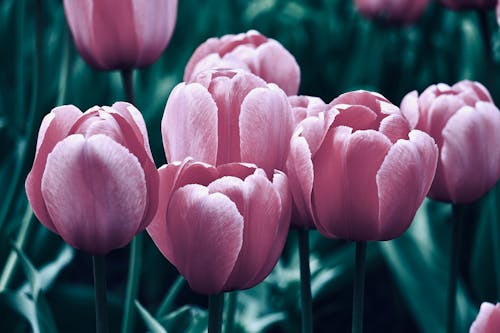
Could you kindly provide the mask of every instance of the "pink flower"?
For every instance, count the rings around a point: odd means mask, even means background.
[[[286,165],[291,191],[297,211],[303,221],[312,220],[320,232],[327,237],[355,240],[388,240],[399,236],[408,228],[417,210],[427,193],[433,178],[437,161],[437,147],[430,136],[418,130],[410,130],[408,122],[402,116],[399,109],[379,94],[363,91],[356,91],[341,95],[330,103],[333,108],[315,115],[310,115],[299,124],[291,140],[290,152]]]
[[[440,0],[441,4],[453,10],[474,9],[481,9],[485,10],[494,8],[498,0]]]
[[[428,4],[429,0],[355,0],[355,6],[365,17],[372,18],[381,18],[394,23],[413,23],[421,16]]]
[[[129,243],[134,235],[146,228],[154,216],[158,203],[158,174],[151,155],[146,129],[142,116],[137,109],[128,103],[119,102],[110,107],[94,107],[83,113],[76,107],[68,105],[55,108],[44,118],[39,131],[35,158],[32,169],[26,180],[26,190],[29,201],[36,216],[47,228],[58,234],[68,243],[74,247],[95,254],[105,254],[113,249],[122,247]]]
[[[176,20],[177,12],[177,0],[64,0],[64,6],[67,20],[78,50],[87,63],[94,68],[101,70],[128,69],[148,66],[157,60],[165,49],[172,35]]]
[[[287,236],[290,220],[291,199],[288,191],[287,178],[282,172],[275,171],[271,182],[267,177],[264,171],[248,164],[235,163],[215,167],[186,158],[182,163],[176,162],[160,168],[160,203],[156,216],[147,230],[155,243],[165,257],[173,264],[186,279],[193,290],[203,294],[216,294],[222,291],[251,288],[263,280],[272,270],[280,256]]]
[[[440,150],[440,154],[435,178],[429,193],[429,197],[438,200],[456,203],[470,203],[482,197],[488,190],[492,188],[500,177],[500,151],[497,146],[500,141],[500,113],[494,104],[486,88],[479,83],[468,81],[461,81],[451,87],[442,83],[430,86],[419,96],[416,91],[411,92],[402,100],[401,109],[413,128],[417,128],[430,134],[435,140]]]
[[[293,117],[287,97],[275,84],[267,84],[260,78],[250,73],[236,70],[209,70],[201,73],[191,82],[181,83],[174,88],[168,99],[161,125],[165,152],[168,161],[180,161],[190,156],[196,160],[213,165],[219,165],[234,162],[243,162],[254,163],[271,175],[274,169],[283,170],[293,128]]]
[[[247,31],[249,32],[235,35],[226,35],[221,38],[211,38],[204,42],[196,49],[185,68],[184,81],[192,80],[198,73],[206,69],[223,68],[243,69],[249,71],[270,83],[274,83],[284,90],[287,95],[294,95],[298,92],[300,80],[300,69],[294,57],[277,41],[266,37],[254,30]]]
[[[480,310],[476,319],[472,324],[470,328],[470,333],[491,333],[500,332],[500,302],[495,305],[484,301],[481,305]]]

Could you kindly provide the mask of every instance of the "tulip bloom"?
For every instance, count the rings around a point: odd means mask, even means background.
[[[160,203],[156,216],[147,230],[155,243],[162,253],[179,271],[186,279],[193,290],[200,293],[209,295],[232,290],[249,288],[261,282],[272,270],[280,256],[285,243],[290,221],[291,198],[288,190],[287,177],[281,172],[275,171],[271,182],[263,170],[249,164],[234,163],[217,167],[187,159],[181,163],[176,162],[160,168]]]
[[[294,57],[277,41],[266,37],[254,30],[247,31],[249,32],[235,35],[226,35],[221,38],[210,38],[199,46],[192,55],[185,69],[184,77],[184,81],[192,80],[199,72],[207,69],[222,68],[243,69],[249,71],[270,83],[275,83],[289,95],[294,95],[298,92],[300,80],[300,69]]]
[[[480,310],[477,317],[470,327],[470,333],[487,333],[500,332],[500,302],[495,305],[484,301],[481,305]]]
[[[440,0],[441,4],[453,10],[476,9],[480,10],[484,10],[493,9],[497,3],[497,0]]]
[[[410,130],[408,122],[401,114],[399,109],[379,94],[363,91],[356,91],[341,95],[330,103],[333,108],[315,115],[310,115],[299,124],[291,140],[290,152],[286,165],[292,195],[298,212],[304,220],[311,219],[323,236],[359,241],[392,239],[402,234],[409,226],[416,212],[427,193],[433,178],[437,161],[437,147],[430,136],[418,130]]]
[[[361,13],[363,15],[368,18],[381,18],[391,22],[404,24],[405,23],[413,23],[421,16],[428,4],[429,0],[355,0],[355,6]]]
[[[43,225],[60,236],[73,247],[95,254],[105,254],[113,249],[122,247],[129,243],[134,235],[146,228],[155,214],[158,202],[158,174],[151,154],[145,125],[140,112],[128,103],[119,102],[110,107],[94,107],[83,113],[76,107],[69,105],[54,108],[44,119],[39,131],[35,158],[32,169],[26,180],[26,192],[34,213]]]
[[[165,49],[172,35],[176,20],[177,12],[177,0],[64,0],[64,8],[68,24],[79,52],[86,62],[95,69],[104,70],[111,70],[118,69],[123,70],[148,66],[157,60]]]
[[[174,88],[168,99],[161,125],[164,149],[168,161],[180,161],[189,156],[199,161],[214,165],[219,165],[234,162],[244,162],[253,163],[266,171],[268,175],[272,175],[274,169],[283,170],[293,128],[293,117],[287,97],[275,84],[267,84],[260,78],[250,73],[236,70],[209,70],[201,73],[191,82],[181,83]]]
[[[434,138],[440,150],[440,154],[435,178],[429,193],[429,197],[442,201],[465,204],[473,202],[481,197],[492,188],[500,177],[500,151],[497,146],[500,141],[500,112],[493,103],[488,91],[480,83],[468,81],[461,81],[451,87],[445,84],[430,85],[419,97],[416,91],[410,92],[402,101],[401,110],[410,122],[411,126],[426,132]]]

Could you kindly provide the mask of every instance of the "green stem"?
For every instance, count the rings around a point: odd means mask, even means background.
[[[366,266],[365,260],[366,256],[366,245],[367,245],[365,241],[357,241],[356,244],[355,273],[354,280],[353,305],[352,328],[352,333],[362,333],[363,329],[363,318],[364,296],[364,286]]]
[[[135,104],[133,80],[133,70],[131,69],[126,69],[128,70],[123,70],[121,71],[121,75],[124,87],[126,101],[132,104]]]
[[[497,299],[500,299],[500,223],[498,215],[498,206],[497,208],[498,193],[496,188],[493,188],[489,195],[489,207],[490,213],[489,218],[491,222],[492,226],[492,242],[494,251],[493,252],[495,262],[494,269],[495,267],[496,285]]]
[[[17,46],[16,53],[17,51],[16,72],[16,102],[17,106],[16,119],[16,124],[18,128],[22,128],[23,120],[23,115],[25,115],[24,104],[25,95],[24,92],[24,66],[25,64],[23,60],[24,58],[24,44],[25,38],[24,38],[25,4],[25,0],[17,0],[17,15],[16,19],[17,33]]]
[[[447,333],[455,333],[455,323],[456,301],[457,278],[458,272],[459,260],[460,238],[460,232],[463,216],[462,207],[458,205],[453,205],[452,237],[451,242],[450,263],[447,308],[448,306],[447,321]]]
[[[108,333],[107,303],[106,290],[105,262],[105,256],[97,256],[93,256],[94,285],[95,287],[96,323],[96,333]]]
[[[234,330],[235,317],[237,308],[237,301],[238,291],[235,291],[227,293],[227,303],[225,317],[224,333],[232,333]]]
[[[57,97],[56,106],[63,105],[66,97],[67,88],[69,84],[69,80],[68,80],[70,69],[71,47],[72,40],[71,39],[70,34],[67,28],[64,34],[65,44],[63,54],[62,66],[61,71],[59,78],[59,83],[58,85],[59,89],[58,99]]]
[[[208,329],[208,333],[222,333],[222,317],[224,302],[224,293],[220,293],[215,295],[210,295],[208,300],[209,302],[209,308]]]
[[[131,243],[130,250],[129,272],[128,273],[126,296],[122,324],[122,333],[128,333],[133,331],[135,323],[135,317],[134,302],[137,297],[142,263],[142,255],[143,239],[144,235],[141,233],[134,237]]]
[[[168,313],[170,310],[176,297],[184,285],[185,283],[185,279],[180,275],[179,275],[170,288],[167,294],[158,309],[156,313],[156,318],[160,318]]]
[[[309,257],[309,231],[301,228],[298,231],[299,254],[300,262],[300,269],[301,291],[301,303],[302,325],[302,333],[309,333],[313,332],[312,309],[311,284]]]

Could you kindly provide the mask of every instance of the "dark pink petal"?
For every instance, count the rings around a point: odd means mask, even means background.
[[[71,135],[56,145],[48,158],[45,172],[42,179],[42,193],[56,230],[66,242],[75,247],[96,254],[104,254],[113,249],[125,246],[138,231],[146,205],[146,183],[144,173],[136,157],[125,148],[104,135],[96,135],[86,140],[82,135]]]
[[[71,105],[62,106],[54,108],[43,120],[38,136],[36,153],[32,168],[26,179],[25,188],[31,206],[38,219],[51,231],[55,232],[55,228],[48,213],[43,200],[41,189],[41,182],[48,155],[59,141],[66,137],[73,124],[82,114],[79,109]]]
[[[65,16],[72,33],[75,44],[82,57],[93,67],[97,68],[103,66],[95,60],[92,54],[92,48],[95,43],[92,24],[93,1],[84,1],[64,0],[64,4]]]
[[[449,120],[443,131],[444,142],[441,152],[441,160],[447,182],[450,200],[456,203],[469,203],[478,199],[494,186],[500,176],[500,151],[497,146],[500,141],[500,112],[492,103],[478,102],[475,110],[469,107],[463,107]]]
[[[221,292],[234,266],[242,245],[243,233],[243,218],[238,211],[235,204],[226,196],[219,193],[209,194],[207,188],[196,184],[191,184],[179,189],[172,195],[167,213],[167,227],[171,237],[174,261],[178,270],[186,279],[193,290],[203,294],[216,294]]]
[[[412,129],[416,128],[420,117],[419,112],[418,95],[417,91],[413,91],[404,96],[402,101],[400,107],[401,112],[408,121]]]
[[[286,96],[283,91],[271,83],[268,88],[256,88],[250,92],[241,105],[241,112],[239,121],[241,149],[241,161],[254,163],[259,167],[264,169],[268,175],[272,174],[274,169],[278,169],[283,170],[289,148],[289,143],[293,128],[293,120],[289,103]]]
[[[186,85],[182,83],[175,87],[168,99],[161,125],[163,142],[166,156],[168,161],[181,161],[185,158],[190,156],[196,160],[214,165],[216,164],[218,135],[217,132],[217,106],[208,91],[202,86],[195,83]]]
[[[492,333],[500,331],[500,306],[498,303],[495,305],[484,301],[481,305],[479,312],[476,319],[471,325],[469,333]]]
[[[231,163],[218,166],[217,169],[220,177],[225,176],[234,176],[239,178],[243,180],[247,177],[254,173],[257,168],[257,166],[253,164],[247,163]]]
[[[387,136],[393,144],[400,139],[408,139],[408,133],[410,130],[410,126],[408,122],[405,118],[399,114],[393,114],[381,120],[380,125],[379,132]]]
[[[432,138],[424,132],[415,130],[409,133],[409,140],[398,140],[390,149],[376,176],[380,209],[378,230],[376,234],[376,240],[386,240],[398,237],[408,228],[417,210],[426,196],[431,184],[437,164],[438,150]]]

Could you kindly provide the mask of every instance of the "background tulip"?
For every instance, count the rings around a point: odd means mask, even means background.
[[[430,85],[419,97],[416,91],[409,93],[403,100],[401,106],[402,111],[413,127],[429,133],[435,140],[440,150],[440,154],[435,178],[429,193],[429,197],[438,200],[456,203],[470,203],[482,197],[488,190],[492,188],[500,177],[500,151],[497,146],[500,141],[500,113],[492,101],[487,89],[478,82],[462,81],[451,87],[445,84]]]
[[[158,201],[158,174],[151,155],[145,124],[139,111],[130,104],[119,102],[110,107],[94,107],[83,113],[76,107],[69,105],[55,108],[43,120],[39,133],[35,158],[32,169],[26,180],[26,190],[32,209],[42,224],[52,231],[59,234],[65,241],[74,247],[95,254],[105,254],[113,249],[122,247],[129,243],[135,234],[145,229],[154,215]]]
[[[201,73],[192,81],[178,84],[169,96],[161,124],[164,149],[168,161],[182,160],[190,156],[197,160],[213,165],[217,165],[235,162],[245,162],[254,163],[271,175],[274,169],[283,170],[293,127],[293,117],[287,97],[275,84],[267,84],[260,78],[250,73],[236,70],[209,70]]]
[[[287,177],[277,170],[270,182],[263,170],[247,164],[229,164],[215,167],[186,158],[182,163],[176,162],[160,168],[160,203],[158,211],[152,223],[147,229],[154,242],[166,258],[173,264],[186,279],[193,290],[203,294],[215,294],[225,291],[250,288],[263,280],[271,271],[279,258],[287,236],[290,220],[291,199],[288,190]]]
[[[184,76],[184,81],[192,80],[198,73],[206,69],[221,68],[238,68],[247,70],[260,77],[267,82],[276,84],[281,88],[289,95],[294,95],[298,93],[300,78],[300,69],[294,57],[277,41],[266,37],[254,30],[247,31],[249,32],[235,35],[226,35],[220,38],[211,38],[206,41],[197,48],[191,57],[185,69]]]
[[[443,5],[449,8],[454,10],[469,9],[492,9],[496,6],[497,0],[439,0]]]
[[[289,178],[292,195],[299,212],[312,218],[319,231],[325,236],[359,241],[370,240],[385,240],[397,237],[407,229],[431,184],[437,162],[437,149],[431,137],[418,130],[410,131],[408,122],[402,116],[399,109],[379,94],[363,91],[356,91],[341,95],[330,103],[334,108],[306,118],[298,126],[292,138],[290,152],[286,165]]]
[[[480,310],[477,317],[470,327],[470,333],[487,333],[500,332],[500,302],[495,305],[484,301],[481,305]]]
[[[411,23],[417,20],[422,14],[428,4],[429,0],[355,0],[355,6],[365,17],[372,18],[380,18],[390,22],[401,23]]]
[[[78,50],[89,65],[100,70],[128,69],[148,66],[157,60],[166,47],[172,35],[176,20],[177,12],[177,0],[64,0],[65,15]]]

